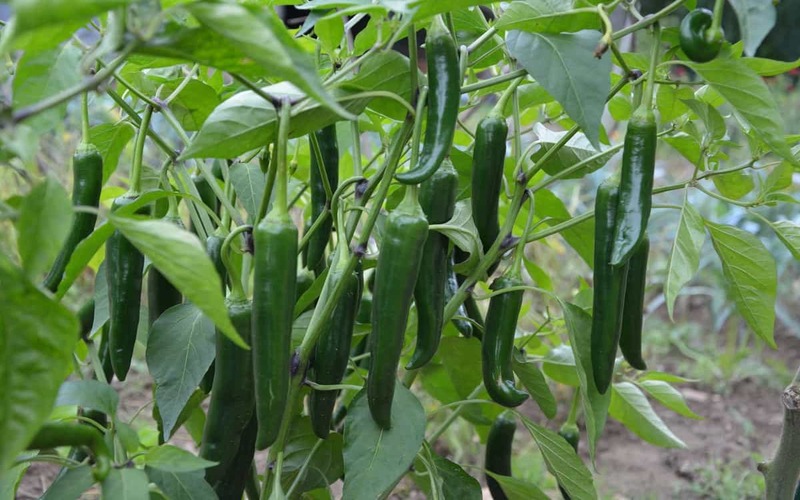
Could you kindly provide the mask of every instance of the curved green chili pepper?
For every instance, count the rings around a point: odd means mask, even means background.
[[[649,239],[646,234],[630,260],[628,265],[627,280],[622,318],[622,322],[619,345],[624,357],[631,366],[639,370],[646,370],[646,364],[642,356],[642,335],[644,299],[646,284],[646,274],[649,249]]]
[[[516,421],[513,414],[504,411],[494,422],[490,429],[487,439],[485,451],[485,470],[501,476],[511,477],[512,473],[511,466],[511,461],[513,441],[516,428]],[[494,500],[507,500],[507,496],[498,482],[487,474],[486,481],[491,495]]]
[[[621,266],[627,263],[635,249],[646,233],[652,204],[652,194],[657,137],[657,127],[654,114],[648,106],[642,105],[634,113],[629,123],[624,142],[621,174],[614,230],[613,250],[609,261],[612,266]]]
[[[491,298],[487,313],[482,341],[482,361],[484,386],[492,399],[499,404],[508,407],[516,407],[523,403],[528,397],[527,393],[516,388],[514,384],[514,376],[512,368],[512,358],[517,321],[521,309],[524,290],[515,290],[496,295]],[[512,276],[502,276],[494,280],[490,288],[494,291],[501,291],[508,288],[520,286],[524,284],[519,278]]]
[[[72,202],[73,206],[98,207],[103,183],[103,158],[95,146],[88,144],[81,144],[73,155],[73,183]],[[64,271],[77,245],[93,231],[97,216],[94,212],[82,212],[75,212],[71,228],[61,250],[44,281],[44,286],[52,292],[56,291],[62,279]]]
[[[422,151],[417,164],[412,170],[396,174],[396,179],[403,184],[419,184],[431,176],[439,167],[451,148],[457,121],[460,98],[460,69],[454,41],[440,16],[436,16],[427,33],[425,47],[428,68],[427,123]]]
[[[118,380],[124,381],[129,370],[137,335],[140,311],[144,257],[138,249],[116,229],[106,243],[106,273],[108,285],[109,311],[109,323],[108,342],[111,364]],[[123,196],[115,199],[112,205],[112,212],[135,201],[139,196]]]
[[[417,336],[415,352],[405,369],[419,369],[432,359],[438,348],[442,332],[445,301],[445,291],[448,274],[447,266],[449,241],[445,235],[435,232],[427,236],[423,250],[423,254],[414,294],[417,313]],[[420,186],[419,200],[429,224],[441,224],[450,220],[454,215],[458,176],[450,161],[446,158],[438,171]]]
[[[503,183],[504,165],[508,127],[504,118],[495,114],[490,114],[480,121],[476,129],[472,163],[472,176],[471,180],[472,188],[471,202],[473,219],[484,251],[488,250],[497,238],[500,230],[498,218],[499,201]]]
[[[338,185],[339,169],[339,155],[336,131],[335,125],[331,125],[314,133],[319,149],[319,158],[312,147],[310,167],[311,219],[312,223],[324,213],[330,211],[330,201],[327,197],[322,174],[326,175],[331,194],[336,191]],[[331,229],[333,224],[332,217],[328,216],[310,237],[306,247],[306,267],[318,275],[323,271],[325,252],[330,239]]]
[[[397,366],[401,353],[408,316],[421,263],[424,245],[428,234],[428,223],[413,191],[410,187],[405,199],[387,218],[383,233],[376,271],[372,308],[372,332],[369,337],[371,355],[367,391],[368,403],[373,420],[383,429],[391,428],[391,411],[396,379]]]
[[[111,470],[111,455],[101,433],[92,426],[73,423],[55,422],[48,422],[41,426],[26,448],[30,450],[43,449],[50,449],[62,446],[84,446],[90,449],[94,456],[96,464],[93,473],[95,479],[102,482]]]
[[[622,321],[622,312],[625,299],[625,286],[628,266],[613,267],[609,262],[615,240],[614,229],[618,216],[618,205],[619,189],[614,180],[607,180],[598,187],[595,203],[595,229],[593,301],[591,340],[591,357],[594,381],[599,393],[604,394],[611,383]]]

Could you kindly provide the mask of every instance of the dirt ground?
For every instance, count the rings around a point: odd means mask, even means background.
[[[755,467],[758,461],[773,454],[781,432],[782,414],[779,389],[765,387],[756,380],[746,377],[730,386],[726,394],[719,394],[704,386],[690,383],[677,386],[693,410],[705,419],[698,421],[682,417],[653,403],[655,410],[673,432],[688,445],[685,450],[663,449],[645,443],[611,418],[598,445],[596,484],[602,499],[673,499],[714,498],[729,499],[749,498],[744,492],[728,489],[727,493],[709,492],[697,486],[718,480],[714,475],[729,470],[736,474],[757,474]],[[59,466],[36,462],[28,471],[18,491],[17,499],[37,499],[55,476]],[[780,350],[764,352],[764,358],[783,364],[793,373],[800,357],[800,339],[779,328],[775,334]],[[141,376],[139,385],[127,383],[121,390],[121,415],[133,415],[150,400],[151,389]],[[190,437],[182,430],[170,442],[196,452]],[[402,498],[425,498],[411,486]],[[672,368],[673,356],[667,356],[657,368]],[[81,498],[98,498],[97,491],[90,491]],[[145,409],[139,418],[149,419],[150,410]],[[581,450],[588,464],[585,447],[582,441]],[[486,489],[483,498],[490,498]]]

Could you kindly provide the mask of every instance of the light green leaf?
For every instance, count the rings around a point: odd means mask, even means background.
[[[775,232],[778,237],[781,241],[791,253],[795,259],[800,260],[800,225],[787,220],[770,222],[770,226]]]
[[[549,472],[555,476],[558,482],[567,492],[571,498],[576,500],[597,498],[592,475],[591,473],[572,448],[564,439],[554,432],[536,424],[526,417],[520,415],[523,423],[529,431],[536,442]]]
[[[164,471],[177,473],[201,470],[215,465],[215,462],[209,461],[201,458],[187,451],[172,445],[165,444],[146,451],[148,452],[143,456],[146,466]]]
[[[134,246],[152,261],[153,265],[190,301],[212,320],[222,333],[237,345],[247,348],[246,344],[235,330],[228,316],[221,290],[221,280],[203,246],[195,235],[165,220],[132,219],[115,214],[110,216],[111,222]]]
[[[589,142],[585,135],[579,133],[569,139],[565,145],[543,163],[538,161],[548,151],[563,138],[567,132],[559,132],[550,130],[542,124],[537,122],[533,126],[533,130],[541,147],[532,157],[533,161],[549,175],[553,176],[583,161],[588,161],[584,167],[568,175],[561,176],[565,179],[573,179],[580,178],[604,166],[616,153],[622,149],[622,144],[609,148],[603,147],[599,153]]]
[[[244,207],[248,215],[248,220],[252,222],[257,217],[260,204],[263,197],[266,181],[266,177],[258,165],[238,163],[232,166],[230,170],[230,179],[237,197]]]
[[[729,290],[741,315],[758,336],[774,348],[777,348],[773,336],[777,282],[777,274],[775,260],[760,239],[750,233],[734,227],[716,224],[706,221],[714,247],[721,260],[723,271]]]
[[[510,30],[521,30],[530,32],[549,33],[573,32],[587,29],[594,29],[597,25],[598,20],[596,12],[574,12],[571,3],[560,0],[524,0],[526,1],[513,1],[496,22],[496,28],[501,31]]]
[[[145,500],[149,498],[148,478],[144,470],[133,468],[124,468],[122,469],[112,468],[109,474],[103,482],[102,487],[103,498],[119,500]]]
[[[704,417],[699,416],[688,407],[682,394],[668,383],[663,381],[653,380],[640,381],[639,386],[647,392],[651,396],[668,408],[683,416],[691,419],[702,420]]]
[[[675,301],[680,291],[692,278],[699,268],[700,254],[705,238],[705,232],[702,218],[695,208],[689,203],[688,197],[685,196],[678,227],[667,264],[667,274],[664,286],[665,299],[669,316],[673,319],[673,310]]]
[[[773,0],[729,0],[730,4],[733,8],[736,14],[741,37],[744,44],[744,51],[746,55],[753,56],[756,52],[761,43],[774,26],[776,19],[776,10]]]
[[[466,272],[472,269],[483,257],[483,253],[482,246],[477,235],[477,230],[472,217],[472,209],[469,201],[462,200],[456,203],[454,214],[452,218],[447,222],[443,224],[434,224],[429,228],[443,234],[448,238],[458,247],[470,255],[469,259],[456,265],[456,270],[460,272]]]
[[[203,469],[190,472],[175,473],[147,467],[146,471],[149,480],[157,485],[161,491],[165,493],[170,500],[216,500],[219,498],[211,486],[205,481]]]
[[[653,410],[646,397],[636,386],[629,382],[621,382],[612,386],[609,414],[624,425],[635,434],[644,440],[659,447],[670,448],[686,448],[685,443],[673,433]]]
[[[22,202],[19,211],[19,217],[16,222],[16,227],[18,235],[17,244],[22,263],[28,277],[32,279],[38,279],[50,266],[60,251],[63,243],[69,233],[73,216],[72,204],[64,188],[53,178],[47,177],[43,182],[35,186]]]
[[[56,479],[44,493],[40,500],[54,500],[79,499],[83,493],[87,491],[95,482],[92,473],[92,466],[85,464],[74,468],[67,468],[63,469],[63,473],[59,474]]]
[[[694,70],[714,89],[720,93],[752,128],[753,132],[778,155],[791,162],[796,162],[784,138],[784,124],[782,116],[763,79],[739,59],[718,58],[706,63],[685,62]]]
[[[405,475],[417,454],[424,438],[425,424],[425,412],[416,397],[401,384],[397,383],[392,404],[391,429],[383,430],[373,421],[369,410],[365,390],[359,392],[348,408],[348,413],[345,420],[344,466],[345,474],[343,497],[352,500],[372,500],[387,495],[398,481]]]
[[[599,149],[599,131],[606,98],[610,88],[611,57],[605,56],[598,60],[592,55],[600,39],[600,32],[585,29],[576,33],[554,34],[542,34],[513,31],[508,32],[506,39],[509,52],[529,74],[549,92],[564,108],[569,117],[578,124],[592,145]]]
[[[17,490],[23,478],[30,466],[32,462],[21,462],[7,470],[0,471],[0,500],[15,500],[17,497]],[[46,498],[47,494],[41,497],[44,500],[52,500],[52,497]],[[57,479],[48,491],[54,487],[58,481]],[[29,452],[32,456],[37,452]],[[91,473],[89,473],[89,477],[92,482]],[[91,469],[88,465],[84,468]]]
[[[588,265],[593,266],[594,234],[594,219],[587,219],[586,221],[563,230],[560,234]],[[540,189],[534,197],[535,213],[538,218],[547,219],[546,225],[551,226],[567,221],[572,218],[563,201],[551,191],[546,189]]]
[[[654,371],[648,371],[640,376],[638,380],[640,382],[648,380],[653,380],[666,382],[671,383],[679,383],[696,382],[696,380],[686,378],[676,375],[664,372]]]
[[[198,131],[211,112],[220,102],[217,92],[209,85],[197,79],[190,79],[177,96],[170,103],[169,108],[186,131]],[[165,85],[162,91],[162,95],[169,95],[181,85],[184,84],[184,78],[179,78]]]
[[[119,401],[119,397],[116,391],[109,385],[101,381],[85,379],[86,380],[72,380],[64,382],[59,389],[55,404],[55,406],[80,406],[81,408],[99,411],[108,415],[115,416]]]
[[[539,487],[532,483],[512,477],[499,475],[486,470],[486,474],[491,477],[499,484],[509,500],[548,500],[549,498]]]
[[[215,356],[215,333],[213,324],[193,303],[184,303],[173,307],[164,312],[152,325],[147,343],[146,359],[149,371],[155,383],[155,397],[165,438],[168,439],[174,432],[179,416],[209,368]]]
[[[741,61],[748,66],[748,67],[759,75],[768,77],[775,76],[788,72],[800,66],[800,59],[788,62],[756,57],[741,58]]]
[[[595,385],[592,368],[591,351],[591,316],[579,307],[573,304],[559,300],[561,304],[573,354],[577,364],[577,372],[580,383],[580,395],[585,418],[589,443],[590,456],[594,459],[597,442],[602,434],[607,418],[611,395],[607,392],[601,395]]]
[[[17,64],[13,81],[13,96],[12,105],[16,109],[31,105],[80,83],[81,77],[79,72],[81,51],[71,44],[66,45],[51,50],[24,54]],[[29,118],[25,123],[41,134],[52,130],[56,124],[61,122],[66,110],[66,102]]]
[[[517,351],[513,359],[513,370],[520,380],[527,391],[537,403],[545,416],[549,419],[555,418],[557,407],[555,399],[540,369],[535,363],[525,362],[523,356]]]
[[[78,339],[79,325],[75,317],[67,308],[48,297],[29,281],[21,269],[17,268],[4,253],[0,252],[0,345],[0,392],[3,396],[0,402],[0,434],[3,438],[0,442],[0,470],[6,470],[17,453],[23,450],[50,413],[60,385],[71,364],[73,349]]]
[[[123,121],[116,123],[108,123],[100,124],[90,128],[88,142],[94,145],[102,155],[103,159],[103,182],[105,183],[116,170],[120,156],[125,147],[135,135],[135,128],[131,123]]]
[[[352,116],[328,94],[321,81],[312,58],[289,33],[273,8],[228,4],[199,2],[184,6],[203,26],[231,40],[248,57],[256,62],[271,75],[289,81],[318,102],[346,118]]]

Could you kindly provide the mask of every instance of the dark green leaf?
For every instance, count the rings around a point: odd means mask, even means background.
[[[258,165],[238,163],[232,166],[230,170],[230,179],[237,197],[245,208],[251,222],[257,217],[260,204],[263,197],[266,181],[266,177]]]
[[[144,470],[133,468],[126,468],[120,469],[112,468],[109,474],[103,482],[102,487],[103,498],[119,500],[143,500],[149,498],[148,483],[148,479]]]
[[[549,498],[539,487],[532,483],[519,479],[508,476],[504,476],[493,473],[487,470],[486,473],[497,481],[500,485],[503,491],[507,496],[509,500],[548,500]]]
[[[383,430],[373,421],[368,407],[366,393],[362,390],[350,404],[345,422],[344,466],[345,474],[343,497],[354,500],[381,498],[389,493],[397,482],[407,473],[424,439],[425,423],[425,412],[416,397],[401,384],[397,382],[392,407],[392,429]]]
[[[78,500],[95,482],[92,473],[92,467],[89,465],[81,465],[74,468],[64,470],[43,494],[40,500]]]
[[[309,460],[309,455],[319,440],[313,432],[309,417],[298,417],[292,423],[286,445],[281,481],[284,491],[287,491],[297,478],[304,464],[308,461],[308,465],[295,490],[294,494],[300,494],[312,490],[326,487],[339,479],[342,475],[344,466],[342,452],[343,446],[342,435],[337,433],[331,433],[316,449]]]
[[[583,11],[574,12],[571,3],[560,0],[527,0],[523,1],[514,1],[503,13],[496,23],[497,30],[521,30],[530,32],[547,33],[573,32],[586,29],[593,29],[597,27],[598,19],[596,13]]]
[[[99,151],[103,158],[103,182],[105,183],[116,170],[120,156],[125,147],[135,134],[135,129],[132,124],[125,122],[119,122],[113,124],[109,123],[97,125],[90,128],[88,142],[94,145]]]
[[[174,432],[178,417],[203,378],[215,356],[215,333],[213,324],[193,303],[185,303],[173,307],[164,312],[153,324],[148,338],[146,358],[149,370],[155,384],[155,399],[159,410],[164,436],[167,440]]]
[[[663,381],[653,380],[648,380],[639,382],[639,386],[652,397],[668,408],[683,416],[691,419],[702,420],[703,418],[691,410],[688,406],[682,394],[668,383]]]
[[[585,30],[575,33],[553,34],[542,34],[511,31],[506,35],[507,46],[511,54],[564,108],[566,112],[580,127],[593,146],[599,149],[600,144],[599,140],[602,114],[605,107],[605,100],[610,89],[611,58],[607,55],[598,60],[592,55],[600,40],[600,32]]]
[[[519,355],[513,357],[513,368],[514,372],[519,378],[525,388],[537,403],[544,414],[549,419],[555,418],[557,407],[555,399],[540,369],[535,363],[524,362]]]
[[[567,242],[588,265],[593,266],[594,238],[594,224],[593,219],[587,219],[586,221],[564,230],[560,233]],[[547,225],[553,226],[573,218],[561,199],[547,189],[540,189],[534,197],[535,213],[538,218],[543,219],[548,218]]]

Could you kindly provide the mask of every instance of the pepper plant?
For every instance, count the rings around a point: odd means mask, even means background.
[[[776,19],[770,1],[754,10],[716,0],[712,10],[696,10],[696,1],[677,0],[644,17],[631,0],[406,1],[12,0],[0,39],[6,64],[2,73],[0,247],[0,496],[10,499],[32,461],[50,461],[62,466],[47,495],[75,498],[97,483],[105,498],[330,498],[337,482],[345,499],[385,498],[404,480],[432,498],[480,498],[483,482],[494,498],[597,498],[592,471],[608,417],[617,420],[651,446],[686,447],[654,411],[652,403],[694,418],[676,387],[679,376],[649,370],[643,299],[657,280],[671,317],[678,296],[697,271],[705,238],[712,241],[734,304],[746,327],[772,348],[777,275],[774,259],[757,235],[698,210],[689,200],[698,193],[744,209],[750,219],[768,227],[800,259],[800,226],[792,220],[769,220],[765,208],[796,203],[791,191],[799,137],[788,132],[764,79],[799,66],[754,56]],[[775,460],[764,465],[768,498],[789,498],[800,475],[797,380],[784,392],[785,428]],[[447,452],[447,432],[455,422],[472,429],[487,453],[481,468],[457,463]],[[524,431],[536,444],[550,477],[538,484],[511,476],[511,460]],[[531,255],[557,251],[565,243],[587,271],[564,273],[542,268]],[[153,381],[151,400],[131,417],[120,410],[120,389],[137,380]],[[655,281],[647,264],[651,239],[672,241],[665,274]],[[661,183],[656,166],[666,157],[691,172],[681,183]],[[721,30],[722,11],[733,8],[744,39],[726,41]],[[668,234],[649,234],[651,212],[673,214]],[[566,385],[574,396],[567,415],[558,413],[554,388]],[[290,3],[304,16],[300,27],[284,22]],[[182,427],[196,446],[178,446],[174,435]],[[572,276],[567,286],[553,286],[555,274]],[[669,194],[683,193],[683,205],[667,204]],[[49,155],[55,143],[75,154]]]

